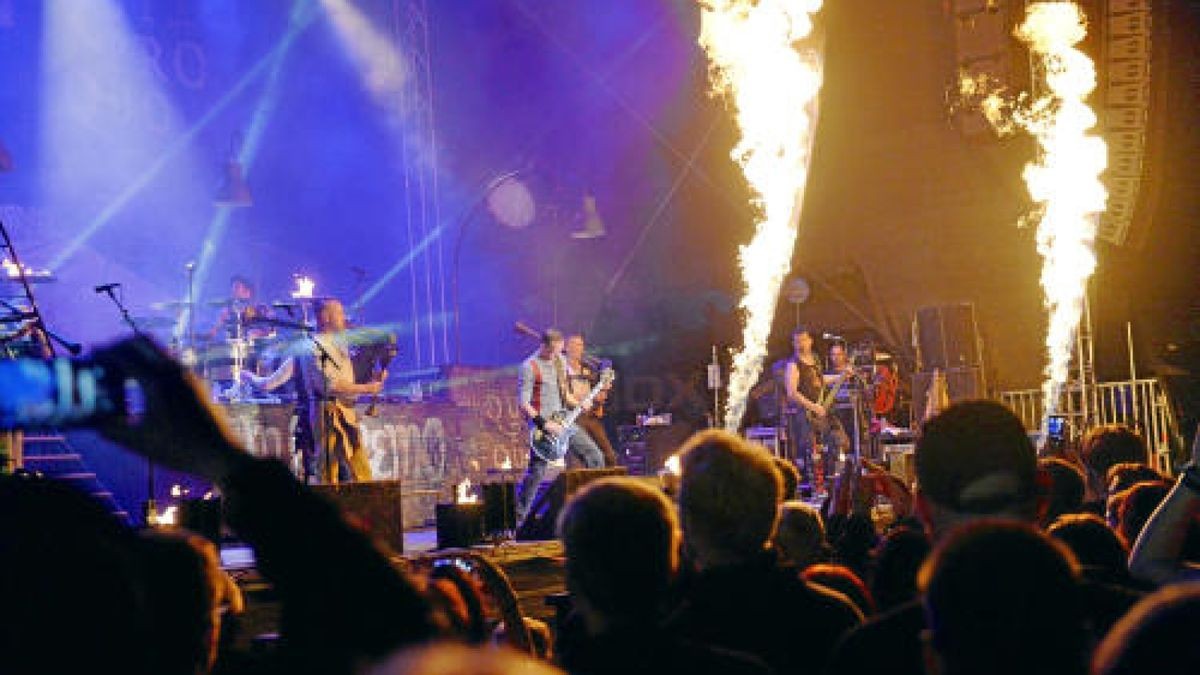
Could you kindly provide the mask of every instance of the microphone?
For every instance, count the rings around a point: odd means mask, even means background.
[[[826,340],[843,341],[845,339],[841,336],[827,332],[822,333],[822,339]]]
[[[109,284],[104,284],[94,287],[94,291],[97,293],[105,293],[110,292],[115,289],[121,286],[121,283],[107,283]]]

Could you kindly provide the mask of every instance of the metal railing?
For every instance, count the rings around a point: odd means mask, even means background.
[[[1125,424],[1140,431],[1149,446],[1151,464],[1161,471],[1171,473],[1171,442],[1177,433],[1175,421],[1165,393],[1156,379],[1138,379],[1126,381],[1097,383],[1095,393],[1095,416],[1097,424]],[[1039,389],[1001,392],[999,396],[1001,402],[1010,408],[1023,422],[1027,430],[1034,432],[1040,431],[1044,409],[1043,392]],[[1075,432],[1080,436],[1088,430],[1076,428]]]

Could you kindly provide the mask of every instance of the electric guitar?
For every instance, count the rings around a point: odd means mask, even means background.
[[[562,432],[555,434],[536,428],[531,429],[529,442],[532,452],[540,458],[548,462],[560,460],[566,455],[571,437],[577,430],[575,425],[579,416],[601,391],[610,386],[615,376],[612,368],[606,368],[601,372],[598,382],[583,399],[576,408],[568,412],[557,412],[551,415],[548,420],[556,422],[562,427]]]
[[[586,354],[583,357],[583,368],[585,375],[604,368],[606,364],[611,365],[610,361],[601,360]],[[602,419],[605,415],[605,406],[609,393],[605,391],[599,394],[588,414],[598,419]],[[543,334],[521,321],[516,321],[513,329],[518,333],[539,340]]]
[[[820,408],[825,411],[824,415],[818,416],[812,412],[806,411],[815,434],[822,435],[828,431],[830,411],[838,392],[844,385],[849,377],[855,374],[856,360],[855,355],[851,355],[849,367],[839,373],[838,377],[828,388],[823,390],[817,403]]]

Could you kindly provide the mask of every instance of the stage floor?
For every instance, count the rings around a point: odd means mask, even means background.
[[[487,559],[502,570],[514,589],[523,615],[549,622],[553,625],[555,610],[548,599],[566,592],[562,543],[556,540],[526,542],[504,541],[475,546],[464,550]],[[247,648],[255,636],[277,633],[279,629],[279,605],[269,582],[257,572],[251,547],[241,542],[226,542],[220,548],[222,566],[235,580],[246,598],[246,614],[242,617],[238,644]],[[404,533],[404,554],[392,557],[395,564],[402,569],[410,569],[427,559],[448,552],[436,550],[436,528],[411,529]]]

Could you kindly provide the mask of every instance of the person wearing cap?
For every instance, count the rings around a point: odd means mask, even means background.
[[[518,406],[531,429],[536,428],[555,436],[564,432],[564,427],[555,420],[554,416],[578,405],[567,384],[567,368],[562,354],[566,340],[560,331],[550,328],[542,334],[539,349],[520,365],[518,379]],[[526,472],[517,490],[517,523],[522,522],[527,514],[534,495],[549,463],[531,449]],[[587,469],[604,467],[603,453],[589,435],[580,428],[570,435],[568,451],[576,456]]]
[[[914,509],[936,545],[959,527],[989,518],[1036,524],[1045,506],[1045,491],[1038,473],[1036,452],[1019,418],[1004,406],[994,401],[978,400],[955,403],[925,423],[915,446],[917,484],[914,494]],[[835,675],[887,672],[892,675],[925,674],[921,635],[927,628],[921,601],[913,601],[877,617],[848,634],[836,648],[828,672]],[[1082,592],[1093,636],[1098,640],[1140,597],[1138,593],[1102,584],[1083,582]]]

